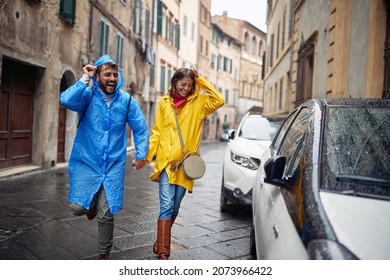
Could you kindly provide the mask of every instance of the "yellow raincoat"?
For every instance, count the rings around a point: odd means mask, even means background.
[[[168,95],[160,99],[156,115],[155,125],[152,130],[149,142],[149,151],[146,158],[149,163],[155,158],[154,173],[149,177],[153,182],[159,182],[160,173],[165,169],[169,179],[169,183],[179,185],[183,187],[191,193],[193,189],[193,180],[187,179],[184,175],[181,166],[177,172],[171,172],[170,167],[183,159],[177,126],[174,114],[173,99]],[[177,109],[178,119],[182,134],[184,145],[184,153],[198,151],[203,123],[205,117],[224,105],[224,101],[221,94],[203,77],[199,76],[196,81],[197,85],[195,93],[188,97],[187,103],[181,108]]]

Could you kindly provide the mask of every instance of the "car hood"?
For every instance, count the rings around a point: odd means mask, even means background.
[[[320,197],[325,211],[339,242],[346,247],[360,259],[372,260],[383,259],[390,259],[390,242],[388,241],[390,230],[390,201],[367,198],[324,192],[320,192]]]
[[[271,142],[272,141],[261,141],[245,139],[245,138],[236,137],[234,140],[230,140],[229,144],[229,148],[233,151],[242,155],[246,155],[252,157],[260,159],[265,149],[266,149],[270,146]]]

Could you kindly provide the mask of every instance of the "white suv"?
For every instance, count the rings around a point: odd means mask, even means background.
[[[253,180],[260,163],[260,159],[265,149],[269,147],[275,134],[282,123],[283,119],[279,118],[267,117],[253,113],[247,113],[243,118],[237,130],[229,130],[229,136],[230,140],[226,150],[223,165],[222,183],[220,201],[220,210],[225,211],[229,210],[230,205],[234,205],[251,206],[252,202],[252,190]]]

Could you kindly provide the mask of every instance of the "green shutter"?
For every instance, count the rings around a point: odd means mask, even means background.
[[[180,49],[180,25],[176,25],[176,40],[175,45],[177,49]]]
[[[157,4],[157,33],[161,35],[162,35],[162,31],[163,15],[163,7],[162,2],[163,1],[159,0]]]
[[[60,16],[66,20],[68,22],[72,24],[74,24],[75,16],[75,7],[76,5],[75,0],[61,0],[60,5]]]

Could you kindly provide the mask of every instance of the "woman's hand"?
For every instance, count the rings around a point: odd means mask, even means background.
[[[197,78],[199,77],[199,75],[196,68],[193,66],[190,68],[193,73],[194,73],[196,79]]]

